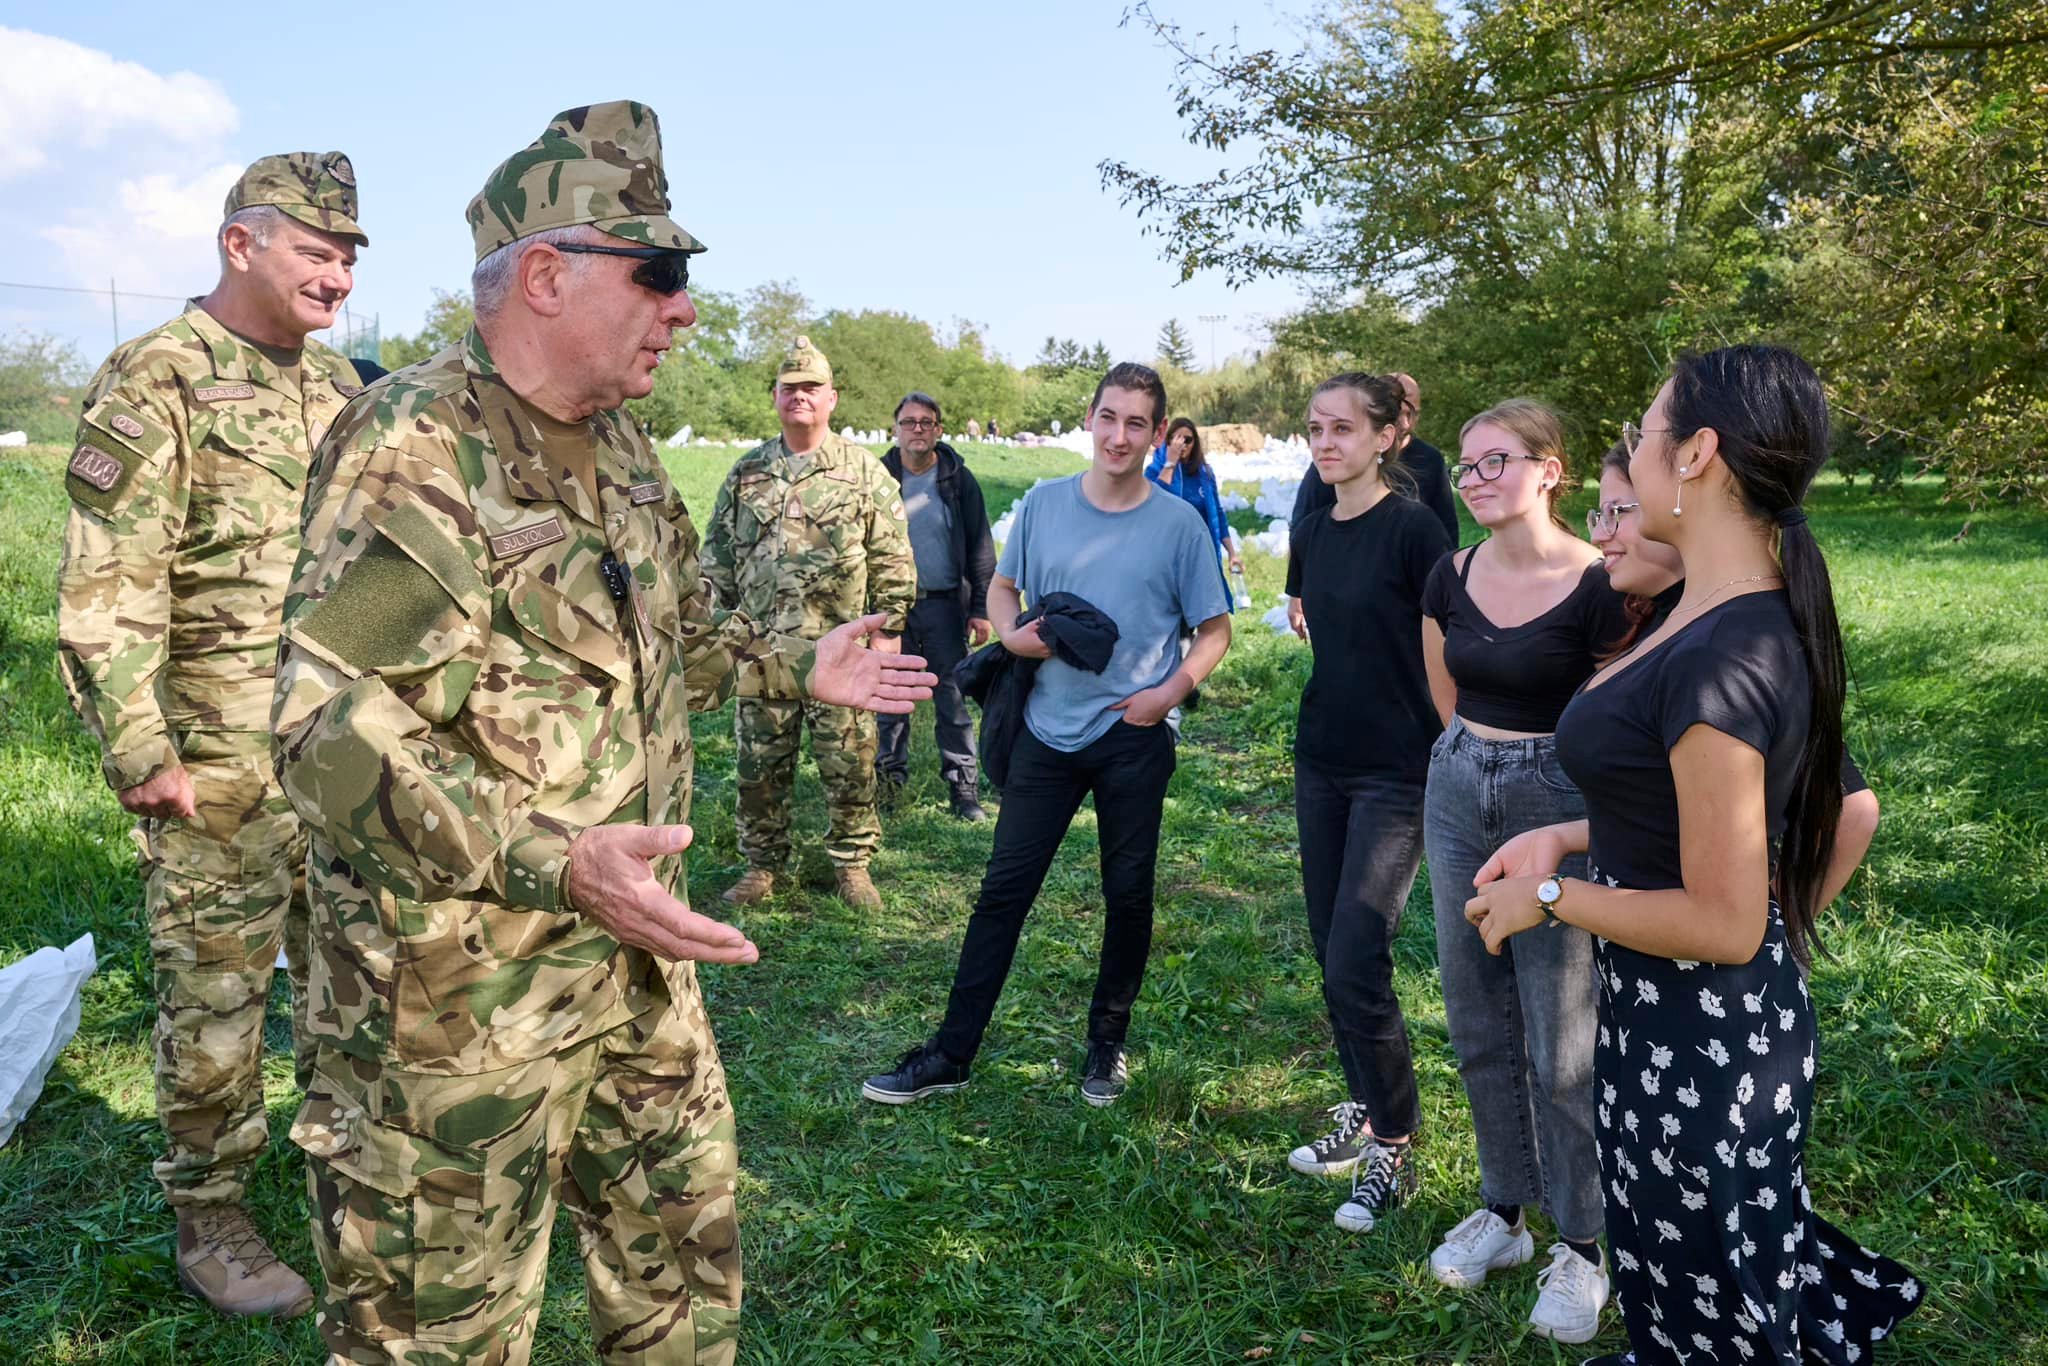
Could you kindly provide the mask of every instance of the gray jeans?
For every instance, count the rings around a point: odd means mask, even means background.
[[[1594,1130],[1594,1061],[1598,989],[1590,934],[1557,922],[1511,937],[1497,958],[1463,916],[1475,872],[1509,837],[1540,826],[1585,817],[1584,801],[1559,766],[1554,738],[1496,741],[1479,738],[1455,718],[1432,749],[1424,807],[1425,840],[1434,903],[1441,979],[1447,1022],[1473,1116],[1484,1203],[1540,1207],[1564,1237],[1580,1242],[1595,1239],[1603,1227],[1603,1204]],[[1584,856],[1572,856],[1561,871],[1584,878]]]

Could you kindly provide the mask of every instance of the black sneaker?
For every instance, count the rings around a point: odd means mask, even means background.
[[[1334,1177],[1350,1173],[1372,1138],[1366,1107],[1362,1102],[1344,1101],[1329,1110],[1335,1118],[1337,1127],[1312,1142],[1295,1148],[1289,1155],[1288,1164],[1292,1169],[1303,1174]]]
[[[901,1058],[893,1071],[868,1078],[862,1086],[862,1098],[878,1103],[899,1105],[908,1104],[932,1094],[954,1091],[968,1085],[970,1066],[955,1061],[942,1051],[935,1042],[927,1042],[912,1049]]]
[[[1097,1041],[1091,1043],[1081,1089],[1083,1099],[1092,1106],[1105,1107],[1115,1103],[1127,1088],[1129,1077],[1125,1050],[1119,1044]]]
[[[974,785],[964,783],[953,787],[950,806],[952,817],[967,823],[978,823],[986,820],[986,813],[978,800],[978,792]]]
[[[1410,1144],[1394,1146],[1376,1143],[1369,1145],[1353,1169],[1352,1196],[1337,1209],[1333,1220],[1339,1228],[1355,1232],[1369,1232],[1374,1228],[1377,1218],[1396,1208],[1417,1191],[1418,1178],[1413,1165]]]

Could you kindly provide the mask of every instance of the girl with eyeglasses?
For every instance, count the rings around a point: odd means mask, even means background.
[[[1443,1285],[1469,1289],[1535,1255],[1524,1212],[1540,1208],[1557,1230],[1528,1320],[1536,1334],[1575,1344],[1595,1337],[1610,1285],[1599,1247],[1602,1210],[1591,1082],[1597,1007],[1592,938],[1582,929],[1556,925],[1492,955],[1464,917],[1475,875],[1495,849],[1523,831],[1585,817],[1585,803],[1558,761],[1554,730],[1565,705],[1627,626],[1622,596],[1610,586],[1598,552],[1566,527],[1555,511],[1569,478],[1562,426],[1555,413],[1532,400],[1514,398],[1467,421],[1453,483],[1487,539],[1438,561],[1424,590],[1422,640],[1434,701],[1446,727],[1430,753],[1424,819],[1446,1019],[1471,1109],[1481,1177],[1481,1205],[1449,1231],[1430,1257],[1431,1272]],[[1584,877],[1584,858],[1573,857],[1562,870]]]
[[[1559,920],[1593,933],[1601,995],[1594,1075],[1607,1239],[1632,1351],[1598,1358],[1594,1366],[1657,1362],[1864,1362],[1922,1298],[1918,1280],[1810,1212],[1803,1169],[1816,1069],[1815,1015],[1803,972],[1830,871],[1839,809],[1844,657],[1827,568],[1801,504],[1830,447],[1827,403],[1819,379],[1802,358],[1778,347],[1740,346],[1682,359],[1627,442],[1639,534],[1676,549],[1688,578],[1677,605],[1583,687],[1558,721],[1559,757],[1587,799],[1587,820],[1550,826],[1510,839],[1481,870],[1466,914],[1494,952]],[[1566,857],[1588,852],[1588,877],[1563,875]]]
[[[1293,1151],[1288,1162],[1305,1174],[1352,1175],[1351,1193],[1334,1214],[1339,1228],[1365,1233],[1416,1189],[1416,1169],[1408,1154],[1419,1119],[1418,1092],[1405,1022],[1394,988],[1391,947],[1421,860],[1423,789],[1429,748],[1441,726],[1431,702],[1421,648],[1421,597],[1431,568],[1450,547],[1442,522],[1412,495],[1412,481],[1393,454],[1403,393],[1391,378],[1349,371],[1322,383],[1310,397],[1306,426],[1313,461],[1337,502],[1306,515],[1292,530],[1286,591],[1305,611],[1314,665],[1300,702],[1295,743],[1295,796],[1305,903],[1346,1092],[1331,1132]]]

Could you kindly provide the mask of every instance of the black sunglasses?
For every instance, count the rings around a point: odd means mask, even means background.
[[[628,248],[578,244],[555,244],[556,250],[566,253],[606,255],[639,259],[641,263],[631,274],[633,282],[664,296],[672,295],[687,289],[689,281],[689,253],[675,249],[654,247]]]

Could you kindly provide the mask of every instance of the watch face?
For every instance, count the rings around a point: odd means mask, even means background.
[[[1548,878],[1539,884],[1537,891],[1538,899],[1545,903],[1553,903],[1561,897],[1561,885],[1556,878]]]

